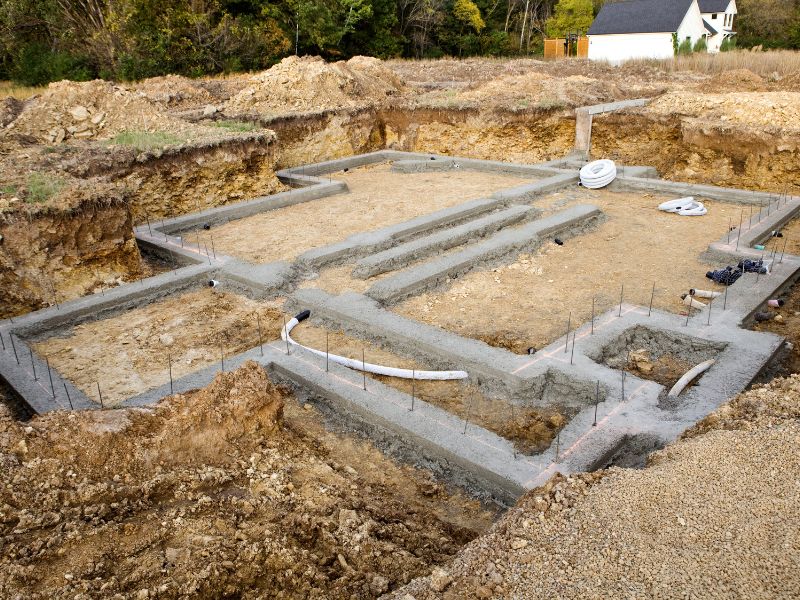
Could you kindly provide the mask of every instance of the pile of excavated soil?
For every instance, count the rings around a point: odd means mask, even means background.
[[[544,110],[575,107],[614,101],[621,98],[638,96],[637,90],[628,88],[624,91],[618,88],[613,82],[577,75],[566,77],[555,77],[539,72],[531,72],[524,74],[508,75],[492,79],[478,84],[458,93],[451,91],[431,93],[418,99],[421,104],[434,104],[438,101],[443,103],[482,107],[493,105],[519,110],[540,108]]]
[[[142,93],[149,101],[171,108],[191,108],[205,105],[214,101],[214,97],[198,81],[177,75],[169,75],[146,79],[135,84],[135,91]]]
[[[150,100],[145,91],[135,91],[102,79],[88,82],[76,82],[64,81],[52,83],[42,95],[28,102],[18,116],[6,129],[6,133],[32,137],[45,144],[58,144],[69,139],[89,139],[108,140],[123,132],[148,133],[158,133],[167,136],[162,144],[191,142],[204,138],[216,138],[225,136],[225,132],[219,129],[194,125],[164,113],[165,107],[162,100]],[[151,90],[167,88],[169,83],[157,84],[145,84],[143,88],[160,98],[159,94]],[[176,87],[178,95],[186,87],[185,83]]]
[[[452,496],[420,471],[391,462],[371,445],[324,431],[315,410],[302,410],[287,393],[269,382],[263,369],[251,361],[234,373],[221,374],[206,389],[168,398],[154,409],[50,414],[22,424],[10,419],[0,407],[0,598],[166,598],[189,597],[288,598],[373,598],[430,570],[489,525],[492,515],[464,496]]]
[[[240,91],[226,103],[224,110],[229,113],[256,113],[269,114],[305,112],[383,104],[389,97],[402,93],[404,85],[401,79],[378,59],[358,56],[344,62],[328,63],[319,57],[293,57],[286,58],[270,69],[252,77],[251,85]]]
[[[165,115],[142,95],[132,92],[125,88],[103,80],[80,83],[65,81],[52,83],[42,95],[27,106],[9,128],[16,133],[32,136],[45,143],[59,143],[67,138],[83,139],[110,138],[123,131],[178,131],[186,127],[181,122]]]
[[[693,92],[671,92],[653,100],[643,111],[661,116],[682,115],[709,121],[768,128],[800,129],[800,92],[741,92],[722,94],[705,94]]]
[[[709,85],[710,89],[737,92],[742,92],[763,91],[767,89],[767,84],[761,76],[748,69],[742,69],[724,71],[713,76],[709,81]]]
[[[397,599],[470,598],[668,598],[703,597],[736,598],[787,598],[800,596],[800,495],[797,490],[800,456],[796,450],[800,432],[800,375],[746,392],[698,424],[679,441],[652,455],[650,465],[643,470],[611,469],[591,474],[557,475],[544,486],[528,493],[491,531],[466,547],[446,569],[439,569],[390,596]]]

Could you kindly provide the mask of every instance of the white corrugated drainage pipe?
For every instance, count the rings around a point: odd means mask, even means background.
[[[661,203],[658,207],[659,210],[678,214],[682,216],[704,216],[708,211],[702,202],[698,202],[692,196],[678,199]]]
[[[334,354],[328,353],[305,346],[294,341],[290,336],[291,329],[310,316],[310,310],[305,310],[291,319],[281,331],[281,337],[283,341],[287,341],[291,344],[302,348],[321,357],[327,356],[329,360],[352,369],[380,375],[409,379],[424,380],[458,380],[468,378],[468,373],[464,371],[423,371],[390,367],[368,363]]]
[[[668,397],[677,397],[689,383],[702,373],[709,369],[716,361],[712,359],[697,365],[683,375],[671,389],[668,393]]]
[[[584,187],[591,189],[598,189],[607,186],[616,178],[617,172],[615,164],[613,161],[606,159],[596,161],[592,162],[582,167],[579,174],[581,183]]]

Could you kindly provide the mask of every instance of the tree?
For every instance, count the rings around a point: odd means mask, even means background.
[[[696,42],[693,48],[693,52],[698,53],[703,52],[707,52],[707,42],[705,37],[700,37]]]
[[[453,16],[464,26],[471,29],[476,33],[480,33],[485,27],[485,23],[478,8],[475,3],[470,0],[455,0],[453,4]]]
[[[554,38],[563,37],[569,33],[586,34],[593,21],[594,17],[592,0],[559,0],[555,7],[555,11],[552,17],[548,19],[545,28],[548,37]]]

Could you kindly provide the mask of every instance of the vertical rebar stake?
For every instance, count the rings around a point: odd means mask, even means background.
[[[172,375],[171,354],[168,354],[168,366],[169,370],[170,390],[170,395],[174,395],[173,379]]]
[[[693,296],[690,296],[690,302],[688,306],[687,307],[687,317],[685,322],[685,326],[688,326],[689,320],[691,313]]]
[[[213,239],[213,235],[210,235],[210,239],[212,246],[212,251],[214,259],[216,260],[215,246],[214,243]]]
[[[71,410],[75,410],[74,409],[69,392],[67,387],[66,382],[62,381],[70,408]]]
[[[571,327],[571,310],[569,313],[565,341],[565,349],[564,353],[568,353],[569,343],[569,335]]]
[[[210,254],[208,250],[207,244],[204,243],[206,255],[209,261],[209,265],[213,264],[212,263],[212,259]]]
[[[20,365],[20,363],[13,338],[13,334],[9,332],[9,337],[17,364]]]
[[[729,215],[729,224],[727,232],[727,243],[729,246],[730,242],[730,232],[732,228],[731,225],[732,225],[731,221],[731,217]]]
[[[570,364],[573,365],[574,358],[574,354],[576,338],[577,331],[576,329],[573,333],[573,338],[571,354],[570,360]]]
[[[46,357],[46,362],[49,380],[50,382],[52,394],[54,399],[56,398],[56,394],[55,391],[54,386],[51,369],[49,363],[49,359],[50,358]]]
[[[220,347],[221,355],[221,372],[225,373],[224,356],[224,347],[221,343]]]
[[[365,359],[365,350],[362,346],[362,363],[363,385],[363,390],[366,391],[366,380]]]
[[[713,304],[714,299],[712,294],[712,298],[710,298],[708,306],[708,313],[707,326],[710,326],[711,316],[711,312]]]
[[[652,307],[653,305],[656,282],[654,281],[652,288],[651,295],[648,312],[648,317],[650,317],[652,312]]]
[[[288,338],[289,337],[288,332],[286,328],[286,322],[285,315],[283,315],[283,332],[285,336],[287,355],[290,355],[289,341]]]
[[[465,435],[467,430],[470,404],[469,406],[468,404],[467,409],[465,414],[464,423],[464,428],[462,434],[463,435]]]
[[[154,235],[152,233],[151,225],[149,220],[149,216],[146,212],[146,219],[150,236]]]
[[[739,227],[737,231],[737,235],[736,248],[737,251],[739,248],[739,244],[741,232],[743,216],[743,209],[740,214],[740,220]]]
[[[761,218],[761,214],[763,210],[763,202],[762,198],[759,198],[759,204],[758,221],[756,222],[760,223]]]
[[[102,395],[101,390],[99,385],[99,381],[97,381],[96,384],[98,392],[100,402],[101,406],[101,409],[104,409],[104,404]]]
[[[624,287],[624,283],[622,283],[621,286],[620,300],[618,317],[621,317],[622,305],[623,301]]]
[[[622,403],[623,402],[625,401],[625,383],[626,373],[623,369],[621,379]]]
[[[782,250],[781,257],[779,261],[779,264],[781,264],[783,260],[785,254],[785,250],[788,238],[785,235],[784,237],[784,241]]]
[[[32,350],[29,346],[30,361],[31,359],[33,376],[35,381],[38,381],[38,379],[35,368],[35,364],[33,356]]]
[[[559,461],[560,447],[560,429],[557,434],[556,445],[556,449],[555,462]]]
[[[591,322],[590,320],[591,325],[590,334],[593,335],[594,333],[594,326],[595,304],[595,298],[593,295],[592,301]]]
[[[264,355],[263,346],[263,341],[262,332],[260,324],[260,318],[258,314],[259,313],[256,313],[257,325],[259,341],[260,351],[260,355],[262,356]]]
[[[329,372],[329,333],[330,332],[326,331],[326,372]]]
[[[2,332],[0,332],[0,344],[2,344],[2,349],[5,353],[6,349],[4,339],[2,336]]]
[[[596,396],[595,405],[593,427],[597,427],[597,413],[599,401],[599,380],[597,380],[596,387]]]
[[[752,227],[752,205],[753,204],[749,205],[749,211],[748,228],[748,232]]]

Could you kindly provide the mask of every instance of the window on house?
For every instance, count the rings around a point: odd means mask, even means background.
[[[713,13],[711,18],[714,20],[716,20],[718,15],[715,13]]]

